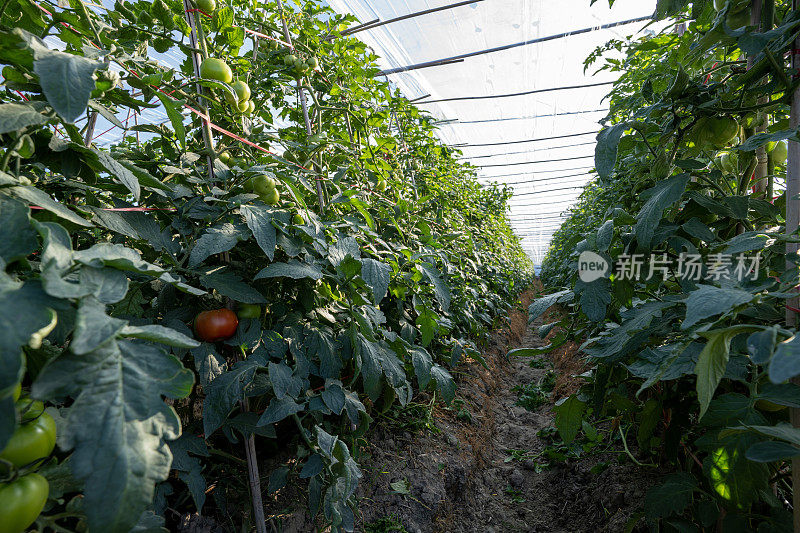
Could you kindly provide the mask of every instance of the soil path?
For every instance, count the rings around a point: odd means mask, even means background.
[[[553,463],[549,468],[542,469],[533,458],[547,446],[553,423],[552,404],[550,400],[531,411],[517,405],[519,394],[515,387],[542,383],[553,364],[549,359],[531,365],[531,358],[505,358],[510,348],[543,346],[544,342],[535,334],[541,319],[529,329],[524,310],[533,295],[529,292],[523,295],[521,308],[511,313],[508,328],[493,334],[485,353],[488,369],[475,364],[460,375],[457,396],[464,402],[449,409],[438,407],[431,412],[436,431],[398,432],[397,427],[378,425],[364,456],[359,458],[364,474],[359,490],[360,506],[356,531],[403,531],[398,529],[375,529],[375,521],[390,515],[410,533],[515,532],[622,532],[630,517],[640,509],[644,494],[654,477],[628,463],[617,464],[618,454],[605,454]],[[556,370],[581,367],[573,348],[571,358],[562,353],[556,361]],[[573,377],[559,376],[555,389],[559,393]],[[592,469],[600,463],[604,469],[596,474]]]

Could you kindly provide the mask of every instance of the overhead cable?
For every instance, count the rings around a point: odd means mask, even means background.
[[[562,158],[545,160],[533,161],[510,163],[499,164],[481,165],[475,165],[483,168],[514,166],[530,164],[544,163],[575,160],[581,159],[594,158],[594,154],[582,156],[566,158]]]
[[[439,7],[411,13],[384,21],[380,21],[376,19],[370,22],[345,30],[340,34],[344,35],[351,35],[358,32],[369,30],[385,25],[413,18],[441,11],[475,3],[481,2],[484,0],[468,0]]]
[[[457,118],[455,124],[472,124],[496,122],[500,122],[522,120],[528,120],[541,118],[563,116],[581,114],[585,114],[601,112],[608,112],[610,109],[597,109],[593,110],[588,110],[576,111],[557,113],[517,117],[499,118],[494,119],[474,120],[464,121]]]
[[[615,83],[613,80],[606,82],[601,82],[590,84],[567,86],[532,90],[514,93],[495,95],[471,96],[445,98],[418,102],[418,104],[428,104],[446,102],[505,98],[550,92],[565,90],[579,89],[602,86],[611,85]]]
[[[503,153],[483,155],[479,156],[463,156],[457,159],[476,159],[492,157],[504,156],[511,155],[526,154],[531,153],[530,149],[525,151],[520,151]],[[558,149],[582,146],[591,145],[597,144],[595,141],[566,145],[543,148],[540,148],[541,151]]]
[[[473,57],[507,50],[518,47],[550,41],[573,36],[616,27],[644,21],[651,20],[652,16],[646,16],[633,19],[591,27],[553,35],[500,46],[478,51],[475,51],[454,56],[385,70],[378,73],[377,75],[385,75],[399,73],[418,69],[443,65],[446,61],[459,60]]]
[[[499,142],[493,143],[469,144],[463,144],[457,146],[459,147],[475,147],[496,146],[512,144],[516,144],[541,141],[575,137],[599,133],[599,131],[589,131],[591,132],[586,132],[555,136],[512,141]]]

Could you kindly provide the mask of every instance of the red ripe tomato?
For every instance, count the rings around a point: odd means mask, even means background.
[[[200,339],[207,342],[213,342],[226,339],[231,337],[235,334],[238,324],[238,319],[236,314],[229,309],[222,309],[212,310],[199,313],[196,317],[194,323],[195,332]]]

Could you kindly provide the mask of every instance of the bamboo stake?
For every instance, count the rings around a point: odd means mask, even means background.
[[[191,29],[190,36],[191,47],[195,50],[201,49],[204,58],[208,56],[203,29],[198,14],[192,11],[194,8],[190,0],[183,0],[183,4],[185,12],[185,18]],[[203,127],[202,131],[204,143],[207,151],[207,162],[209,175],[209,179],[213,181],[215,177],[214,172],[214,161],[215,157],[213,136],[209,122],[207,118],[201,118]],[[199,54],[193,51],[191,55],[195,77],[200,78],[200,65],[202,61]],[[202,97],[198,103],[201,112],[208,118],[208,107],[203,103]],[[199,95],[203,96],[203,88],[201,84],[197,82],[196,89]]]
[[[257,533],[267,533],[266,520],[261,492],[260,476],[256,451],[254,435],[252,434],[246,438],[245,445],[245,449],[248,468],[248,478],[254,515],[255,525]],[[249,404],[248,399],[244,397],[241,403],[243,412],[249,412]]]
[[[302,87],[302,83],[299,79],[297,82],[297,93],[302,109],[304,118],[304,122],[307,135],[311,136],[313,132],[309,115],[306,97]],[[284,8],[282,0],[277,0],[277,3],[282,23],[284,35],[286,42],[293,45],[285,15]],[[320,214],[324,210],[325,204],[325,194],[322,183],[319,175],[315,181],[317,194],[320,207]],[[321,165],[318,171],[321,172]]]
[[[766,146],[761,146],[756,149],[756,158],[757,162],[753,178],[754,188],[754,193],[764,193],[767,188],[767,180],[765,179],[768,173],[768,162]],[[771,21],[765,24],[762,20],[762,0],[753,0],[751,15],[751,24],[757,26],[760,31],[768,31],[772,26]],[[760,122],[756,128],[755,134],[767,132],[767,122],[768,118],[758,111],[756,120]],[[768,100],[768,96],[763,96],[757,100],[757,104],[765,104]],[[752,67],[755,57],[751,55],[747,60],[748,69]],[[774,4],[774,0],[765,0],[768,2],[772,1]]]
[[[786,235],[792,237],[800,224],[800,206],[797,197],[800,192],[800,143],[788,139],[788,151],[786,193]],[[795,533],[800,533],[800,459],[794,458],[792,462],[793,520],[793,529]],[[800,86],[793,91],[790,114],[790,127],[797,128],[800,124]],[[797,314],[790,309],[800,307],[800,298],[794,297],[787,301],[786,312],[786,326],[794,329],[797,325]],[[788,254],[797,252],[799,248],[797,243],[787,242],[786,247],[787,258],[786,263],[787,270],[797,273],[798,266],[788,259]],[[800,65],[800,36],[795,41],[792,54],[792,68],[797,69]],[[794,427],[800,427],[800,408],[790,408],[790,420]],[[792,0],[792,9],[797,10],[800,6],[800,0]],[[796,377],[791,381],[800,385],[800,379]],[[796,276],[792,276],[793,282],[797,282]]]

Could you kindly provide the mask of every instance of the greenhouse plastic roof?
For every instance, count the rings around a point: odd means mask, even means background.
[[[441,120],[458,120],[440,125],[440,139],[461,149],[466,160],[480,167],[480,180],[513,185],[514,193],[511,203],[511,219],[526,251],[538,265],[546,252],[552,234],[559,226],[562,212],[578,197],[593,165],[594,134],[495,146],[472,146],[596,132],[608,106],[602,101],[610,85],[544,92],[510,97],[462,100],[424,104],[426,100],[489,96],[614,81],[616,75],[605,72],[592,76],[595,67],[584,73],[584,59],[598,46],[613,38],[623,38],[639,32],[647,22],[639,22],[471,57],[457,63],[388,75],[390,80],[410,99],[431,95],[418,104]],[[610,10],[606,0],[598,0],[591,8],[588,0],[486,0],[361,31],[355,35],[373,48],[379,57],[379,66],[386,70],[651,15],[655,9],[655,0],[616,0]],[[354,14],[360,21],[385,20],[453,3],[457,0],[327,0],[337,12]]]

